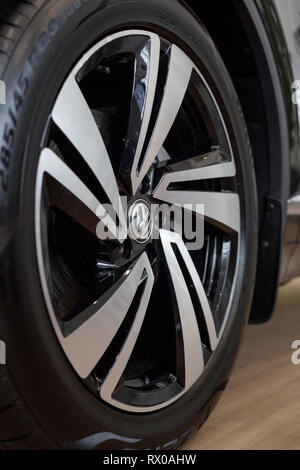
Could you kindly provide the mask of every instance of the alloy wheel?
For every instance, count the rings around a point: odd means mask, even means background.
[[[210,85],[197,65],[181,48],[155,33],[141,30],[129,30],[110,35],[86,52],[65,80],[54,104],[45,132],[37,171],[35,221],[38,265],[45,301],[55,333],[70,363],[84,385],[101,400],[118,409],[138,413],[151,412],[166,407],[184,395],[200,378],[218,346],[228,322],[238,263],[242,225],[239,173],[222,113]],[[200,250],[188,250],[182,227],[174,225],[170,231],[159,228],[159,239],[152,239],[151,205],[161,203],[186,209],[192,204],[191,218],[204,220],[204,243]],[[117,227],[128,226],[136,235],[125,240],[100,240],[95,227],[103,225],[100,215],[108,203],[117,217],[109,214],[104,225],[106,232],[113,234]],[[128,215],[120,199],[125,195],[128,201]]]

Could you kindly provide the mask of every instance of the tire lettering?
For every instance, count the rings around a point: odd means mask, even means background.
[[[4,132],[2,138],[5,143],[0,149],[0,162],[3,166],[0,170],[0,186],[4,192],[8,192],[8,182],[9,180],[8,173],[11,163],[11,153],[15,139],[17,124],[18,126],[18,117],[22,108],[24,103],[24,99],[29,87],[29,78],[22,71],[17,82],[17,86],[13,93],[13,99],[14,107],[8,109],[8,115],[11,121],[4,124]],[[49,23],[46,31],[42,31],[39,37],[38,41],[29,54],[28,58],[28,62],[32,70],[36,69],[39,58],[45,51],[48,46],[52,36],[56,34],[60,28],[68,19],[71,16],[82,6],[90,0],[75,0],[74,3],[64,10],[61,16],[57,18],[53,18]],[[108,4],[107,0],[102,0],[97,10],[104,7]]]
[[[11,157],[10,152],[6,147],[2,146],[1,148],[0,155],[1,162],[3,163],[6,169],[8,169],[10,165],[10,163]]]
[[[13,146],[15,134],[15,130],[13,128],[9,128],[9,127],[6,123],[5,126],[3,138],[8,147],[12,148]]]
[[[20,90],[24,97],[26,95],[29,84],[29,79],[25,76],[24,76],[23,72],[22,72],[19,77],[18,82],[18,86]]]
[[[8,189],[8,175],[5,174],[3,170],[0,169],[0,179],[2,188],[6,193]]]
[[[8,173],[11,163],[11,151],[13,147],[15,139],[16,129],[18,122],[17,117],[24,103],[24,98],[27,92],[29,84],[29,78],[22,73],[21,73],[17,82],[17,86],[13,93],[13,102],[14,104],[13,109],[9,107],[8,113],[11,122],[6,122],[4,125],[4,130],[2,138],[5,145],[2,146],[0,150],[0,161],[4,167],[0,171],[0,184],[4,192],[8,192],[8,184],[9,180]]]

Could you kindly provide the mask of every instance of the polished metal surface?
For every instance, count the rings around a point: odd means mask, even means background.
[[[84,97],[76,81],[76,75],[81,66],[77,66],[66,80],[57,99],[52,112],[52,119],[79,152],[95,175],[106,194],[119,218],[122,227],[126,227],[126,221],[120,198],[117,184],[108,154],[101,135],[92,114]]]
[[[149,286],[153,277],[151,268],[147,259],[147,255],[143,254],[131,272],[126,273],[119,288],[117,288],[107,302],[103,305],[76,329],[67,336],[63,335],[55,314],[48,289],[47,276],[43,259],[41,239],[39,228],[39,223],[36,227],[37,250],[39,267],[44,294],[47,306],[55,331],[63,349],[72,365],[81,378],[85,378],[88,376],[105,352],[119,329],[132,302],[137,289],[142,279],[143,272],[146,268]],[[37,187],[37,212],[41,212],[40,211],[39,184]],[[144,305],[147,306],[146,298],[148,294],[144,293]],[[141,310],[139,315],[144,315],[145,311]],[[39,217],[37,213],[37,222],[40,222]],[[82,316],[85,317],[84,311]]]
[[[169,185],[180,182],[219,178],[234,177],[236,173],[234,161],[224,163],[221,159],[217,160],[215,158],[218,152],[212,152],[212,154],[200,156],[173,167],[169,173],[165,176],[155,192],[153,196],[159,200],[180,206],[191,204],[193,209],[200,215],[204,215],[208,218],[238,232],[240,229],[240,204],[238,195],[230,193],[215,193],[196,191],[188,191],[168,190]],[[203,214],[203,206],[206,210]],[[176,171],[178,166],[180,170]]]
[[[132,407],[114,399],[113,397],[113,393],[120,379],[129,360],[134,347],[139,335],[143,322],[150,298],[154,280],[152,269],[146,254],[144,253],[139,259],[130,276],[126,287],[127,293],[132,301],[133,295],[136,291],[142,279],[146,277],[145,285],[133,324],[124,344],[113,366],[109,372],[101,388],[100,396],[109,403],[127,411],[138,411],[136,407]],[[126,298],[126,308],[128,309],[131,303]],[[124,299],[120,298],[118,302],[123,303]],[[115,309],[110,313],[115,315]]]
[[[41,191],[44,174],[48,174],[56,180],[84,204],[94,215],[98,217],[99,210],[102,206],[93,194],[87,187],[61,159],[49,148],[46,148],[42,150],[40,157],[37,174],[37,197]],[[117,228],[115,223],[109,215],[105,218],[106,226],[113,239],[116,237]],[[104,220],[99,218],[99,222],[101,225]],[[104,207],[101,212],[105,212]]]
[[[148,147],[139,172],[137,177],[133,176],[133,187],[135,193],[140,183],[147,173],[151,165],[157,156],[165,141],[177,116],[187,90],[193,69],[193,65],[190,60],[177,46],[172,45],[168,76],[160,109],[156,124]]]
[[[205,368],[200,331],[196,314],[187,280],[174,250],[176,246],[192,282],[205,320],[211,351],[215,351],[226,326],[232,299],[231,293],[221,327],[217,333],[209,301],[193,261],[180,234],[164,230],[160,230],[160,239],[179,313],[179,328],[183,338],[184,377],[175,394],[161,402],[149,406],[133,405],[119,399],[114,393],[138,340],[150,300],[154,282],[154,275],[148,255],[145,250],[111,289],[78,315],[75,322],[67,321],[62,325],[57,318],[49,290],[49,268],[45,261],[41,223],[43,185],[45,176],[49,175],[76,197],[90,212],[97,216],[101,204],[83,182],[53,150],[45,147],[41,153],[38,167],[36,185],[35,225],[38,265],[45,299],[53,327],[63,349],[71,364],[80,377],[84,379],[88,377],[112,343],[128,313],[138,292],[142,291],[133,321],[121,349],[100,388],[100,397],[109,404],[120,409],[137,413],[154,411],[166,407],[183,395],[196,383]],[[145,31],[133,30],[111,35],[93,47],[79,62],[66,80],[53,108],[52,119],[80,154],[95,176],[117,214],[122,227],[127,223],[121,202],[118,185],[108,153],[93,116],[77,82],[76,76],[95,53],[114,40],[131,36],[146,37],[150,42],[150,49],[144,47],[143,54],[150,50],[148,71],[144,85],[146,93],[138,142],[131,170],[131,190],[134,195],[156,159],[166,163],[170,158],[163,146],[178,114],[186,94],[193,71],[197,72],[212,99],[226,138],[230,154],[225,156],[219,149],[178,164],[170,165],[154,192],[154,198],[181,207],[185,205],[200,205],[198,214],[234,233],[237,237],[239,251],[240,215],[240,203],[238,194],[230,192],[172,190],[168,187],[175,183],[231,178],[235,178],[236,170],[230,142],[221,112],[207,83],[188,57],[174,44],[171,48],[167,77],[162,100],[155,125],[142,161],[141,156],[150,121],[157,84],[160,49],[160,38],[156,35]],[[151,209],[144,199],[136,199],[129,209],[128,225],[139,244],[145,243],[151,236],[152,226]],[[117,229],[114,220],[108,216],[105,221],[109,232],[114,233]],[[96,264],[103,269],[115,267],[107,261],[100,261]],[[233,292],[236,280],[234,275],[232,286]]]
[[[147,172],[146,167],[141,171],[139,173],[138,168],[149,125],[152,112],[157,83],[160,55],[160,39],[156,34],[148,33],[151,42],[149,62],[149,71],[146,83],[146,100],[142,116],[142,124],[133,164],[131,171],[131,175],[132,193],[135,194],[143,178]],[[149,163],[148,170],[149,168],[152,162]]]

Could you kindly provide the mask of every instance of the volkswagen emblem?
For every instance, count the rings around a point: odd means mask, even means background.
[[[144,243],[150,239],[152,232],[152,218],[151,211],[150,207],[146,201],[142,200],[136,200],[129,209],[128,216],[129,230],[129,234],[132,239],[139,243]]]

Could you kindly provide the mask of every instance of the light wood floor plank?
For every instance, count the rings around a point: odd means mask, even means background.
[[[300,340],[300,279],[281,289],[275,316],[270,323],[263,325],[251,325],[247,327],[245,338],[228,387],[214,412],[207,423],[186,448],[190,450],[201,449],[226,449],[231,450],[246,449],[289,449],[300,450],[300,366],[293,365],[291,361],[292,350],[291,345],[294,340]]]

